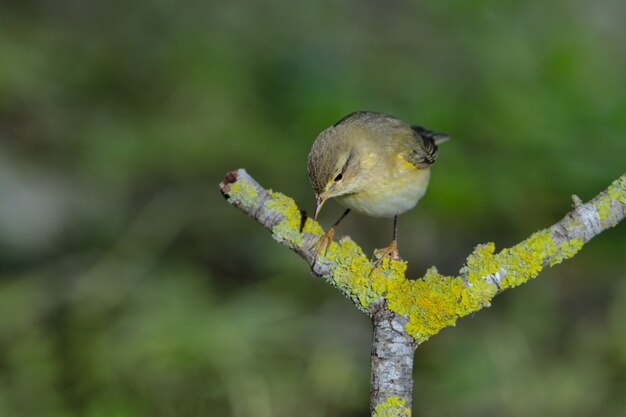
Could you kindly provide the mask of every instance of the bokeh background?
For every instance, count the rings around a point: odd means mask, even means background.
[[[311,213],[314,203],[306,172],[306,155],[317,133],[354,110],[377,110],[451,134],[454,140],[442,146],[427,195],[415,210],[401,217],[399,243],[413,278],[435,264],[444,273],[455,273],[476,244],[493,240],[502,249],[559,220],[569,209],[573,192],[588,200],[626,170],[626,3],[618,0],[444,1],[337,2],[235,1],[135,1],[23,0],[0,3],[0,416],[151,416],[282,417],[363,416],[368,414],[370,323],[332,288],[311,277],[305,262],[273,241],[268,233],[224,201],[216,186],[227,171],[243,166],[265,186],[288,194]],[[543,273],[538,280],[499,296],[491,308],[464,319],[419,348],[415,368],[415,414],[422,416],[622,416],[626,414],[626,228],[623,224],[593,240],[574,259]],[[392,222],[353,215],[337,231],[351,236],[369,252],[388,243]],[[342,210],[331,202],[320,216],[328,226]]]

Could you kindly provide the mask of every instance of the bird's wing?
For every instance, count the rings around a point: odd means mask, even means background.
[[[446,141],[450,139],[449,135],[445,133],[431,131],[419,126],[414,125],[410,127],[415,137],[415,145],[405,156],[407,160],[419,168],[426,168],[433,164],[437,158],[438,154],[438,144]]]

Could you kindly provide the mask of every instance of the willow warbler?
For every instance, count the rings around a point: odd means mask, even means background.
[[[308,174],[316,196],[315,220],[326,200],[333,198],[348,208],[320,240],[320,246],[328,245],[334,236],[334,229],[351,210],[375,217],[394,218],[393,240],[387,248],[383,249],[382,257],[388,256],[399,260],[397,249],[397,220],[399,215],[413,208],[426,192],[430,176],[430,166],[437,160],[439,144],[449,139],[449,135],[430,131],[421,127],[407,124],[390,115],[373,112],[355,112],[345,117],[319,134],[314,143],[308,157]]]

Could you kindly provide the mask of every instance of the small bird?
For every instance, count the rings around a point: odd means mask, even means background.
[[[430,166],[437,160],[439,144],[451,138],[448,134],[434,132],[419,126],[409,125],[394,117],[383,113],[361,111],[349,114],[319,134],[314,143],[308,157],[308,172],[311,184],[316,196],[315,220],[324,204],[331,197],[348,208],[319,241],[317,254],[332,241],[335,228],[351,210],[374,217],[394,218],[393,240],[387,248],[382,249],[380,261],[386,257],[398,260],[397,239],[398,216],[414,207],[426,192],[430,176]]]

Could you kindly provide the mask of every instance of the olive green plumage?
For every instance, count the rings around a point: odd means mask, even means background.
[[[438,144],[450,138],[447,134],[433,132],[418,126],[411,126],[389,115],[372,112],[356,112],[347,116],[321,133],[314,142],[308,160],[309,177],[317,198],[316,217],[326,199],[335,198],[346,207],[374,217],[394,217],[414,207],[425,192],[430,178],[430,167],[438,157]]]

